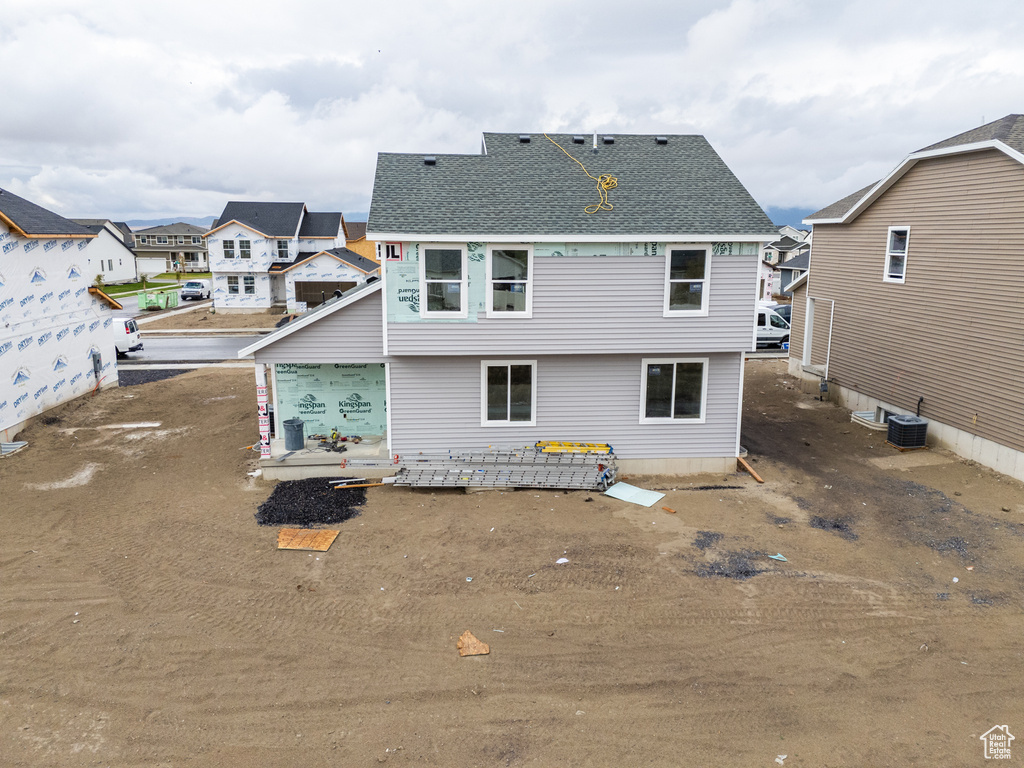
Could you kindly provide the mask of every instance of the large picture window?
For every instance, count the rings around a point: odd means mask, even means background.
[[[421,316],[428,317],[463,318],[468,316],[466,250],[464,246],[454,245],[443,246],[442,245],[423,246],[420,264],[421,294]]]
[[[536,405],[536,361],[530,361],[512,360],[514,361],[482,361],[482,425],[505,425],[534,426]]]
[[[885,266],[884,281],[901,283],[905,282],[909,240],[909,227],[889,227]]]
[[[489,317],[530,317],[532,313],[532,292],[533,252],[531,246],[499,247],[488,247],[487,262],[487,279],[488,283],[487,312]]]
[[[710,268],[710,247],[706,245],[682,245],[668,247],[666,251],[666,279],[664,315],[707,314],[708,287]]]
[[[681,421],[703,423],[705,417],[708,359],[681,358],[677,359],[645,359],[642,363],[642,393],[640,423],[655,423]]]

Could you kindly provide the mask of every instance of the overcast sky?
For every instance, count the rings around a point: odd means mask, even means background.
[[[1007,114],[1024,111],[1024,4],[1019,0],[731,0],[691,0],[682,2],[517,0],[513,3],[401,0],[371,2],[132,0],[4,0],[0,26],[0,186],[67,216],[123,219],[218,215],[228,199],[306,201],[313,210],[367,211],[377,151],[476,153],[482,132],[703,133],[769,214],[785,208],[818,209],[883,176],[911,151]]]

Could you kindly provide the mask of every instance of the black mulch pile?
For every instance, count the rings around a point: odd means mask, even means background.
[[[812,516],[809,521],[810,527],[835,533],[841,537],[848,540],[856,540],[858,537],[847,521],[839,519],[831,519],[819,516]]]
[[[764,554],[746,551],[726,552],[722,558],[713,562],[699,564],[696,569],[697,575],[703,578],[728,578],[738,580],[746,580],[766,571],[764,568],[759,568],[752,562],[751,558],[762,557]]]
[[[309,527],[319,525],[331,525],[343,522],[360,514],[356,507],[366,504],[365,488],[340,489],[336,491],[326,478],[310,478],[301,480],[279,482],[270,496],[258,509],[256,520],[259,525]]]
[[[723,538],[723,534],[718,532],[706,531],[698,531],[692,546],[703,551],[714,546],[719,541]]]
[[[135,386],[153,382],[174,377],[189,371],[186,369],[161,369],[149,370],[121,369],[118,372],[118,383],[119,387],[124,387]]]

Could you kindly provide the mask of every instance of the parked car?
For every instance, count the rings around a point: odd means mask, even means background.
[[[125,357],[127,353],[144,349],[137,323],[133,318],[115,317],[112,322],[115,335],[115,342],[116,354],[118,358]]]
[[[211,294],[211,289],[209,281],[205,280],[189,280],[184,285],[180,294],[181,300],[210,298]]]
[[[779,304],[772,308],[774,312],[780,316],[789,323],[791,324],[791,312],[792,308],[791,304]]]
[[[790,324],[773,309],[760,305],[757,310],[757,347],[780,346],[789,341],[790,335]]]

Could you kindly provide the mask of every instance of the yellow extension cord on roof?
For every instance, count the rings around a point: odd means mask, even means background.
[[[543,135],[572,160],[580,166],[588,177],[597,182],[597,187],[600,197],[600,202],[595,204],[584,207],[585,214],[593,214],[600,210],[613,210],[614,206],[608,202],[608,191],[618,186],[618,178],[609,174],[603,174],[598,177],[594,177],[581,162],[570,154],[549,136],[545,132]]]

